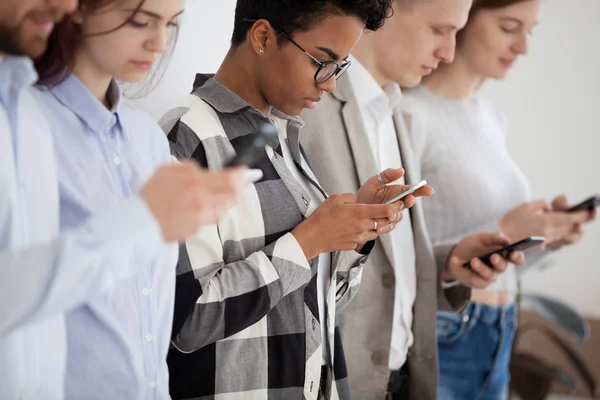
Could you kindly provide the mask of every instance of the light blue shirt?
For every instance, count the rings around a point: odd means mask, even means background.
[[[163,245],[160,229],[147,207],[138,197],[134,197],[117,209],[111,210],[73,230],[65,231],[59,237],[59,195],[54,147],[50,131],[41,109],[33,98],[30,86],[38,79],[30,59],[15,57],[0,59],[0,380],[0,399],[36,399],[63,400],[66,362],[66,334],[63,313],[81,306],[87,299],[103,295],[113,288],[116,283],[132,274],[138,266],[119,263],[126,258],[147,259],[149,250]]]
[[[75,400],[112,399],[168,399],[168,372],[166,357],[169,347],[174,305],[175,273],[178,251],[176,245],[154,246],[151,259],[125,260],[139,265],[139,273],[118,285],[110,294],[93,299],[85,306],[67,314],[68,349],[66,398]],[[170,161],[168,141],[159,126],[144,113],[124,103],[118,85],[113,82],[109,89],[108,97],[113,107],[111,111],[97,100],[75,75],[71,75],[67,80],[51,89],[38,92],[38,98],[46,110],[56,148],[60,194],[60,228],[75,228],[92,216],[119,205],[129,199],[156,170],[159,166]]]

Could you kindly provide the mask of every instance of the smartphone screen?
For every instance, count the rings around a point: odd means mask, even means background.
[[[511,252],[516,251],[523,251],[535,246],[539,245],[545,242],[545,237],[537,236],[532,236],[519,241],[505,247],[489,253],[482,256],[478,258],[485,264],[491,268],[491,257],[495,254],[499,254],[504,258],[508,258]],[[471,269],[470,261],[463,264],[463,267],[466,268]]]
[[[250,134],[237,140],[241,143],[237,148],[237,154],[225,165],[226,167],[245,166],[249,168],[256,168],[262,157],[266,157],[265,148],[268,142],[269,138],[278,136],[278,129],[274,124],[266,123]]]
[[[400,200],[415,192],[419,189],[427,185],[427,181],[426,180],[422,180],[408,189],[393,197],[385,202],[384,204],[391,204]]]

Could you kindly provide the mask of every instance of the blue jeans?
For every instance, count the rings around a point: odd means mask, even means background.
[[[509,366],[511,351],[517,324],[517,308],[515,303],[498,308],[472,302],[465,311],[459,314],[439,312],[437,321],[440,376],[438,400],[507,400],[509,395],[508,388],[510,379]]]

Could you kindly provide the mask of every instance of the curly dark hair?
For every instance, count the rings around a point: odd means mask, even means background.
[[[366,29],[374,31],[382,27],[386,19],[392,15],[392,5],[395,0],[237,0],[234,25],[234,30],[231,42],[232,46],[238,46],[244,42],[251,25],[246,19],[264,19],[269,21],[273,26],[291,36],[298,31],[308,31],[328,16],[335,15],[344,15],[353,16],[363,21]]]

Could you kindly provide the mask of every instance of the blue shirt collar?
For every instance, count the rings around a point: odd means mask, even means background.
[[[37,81],[38,76],[32,61],[28,57],[16,56],[9,56],[8,55],[0,59],[0,75],[3,79],[0,79],[0,102],[5,104],[12,101],[11,96],[25,88],[33,85]]]
[[[108,89],[108,98],[113,106],[111,110],[107,109],[74,74],[70,74],[68,78],[58,85],[54,86],[49,89],[58,100],[75,114],[92,130],[100,134],[107,132],[116,123],[121,124],[122,98],[121,90],[118,84],[113,80]]]

